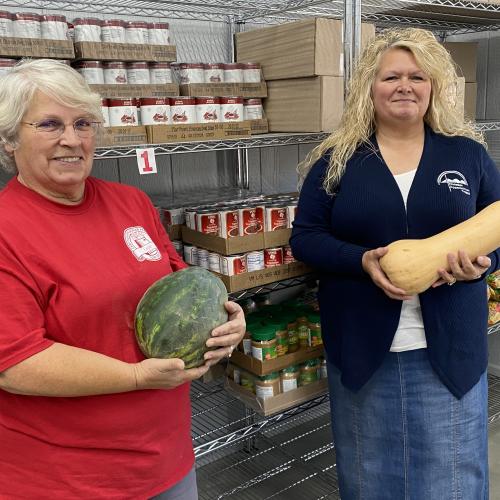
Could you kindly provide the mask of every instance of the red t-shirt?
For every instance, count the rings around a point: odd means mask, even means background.
[[[136,305],[147,287],[162,276],[185,266],[165,234],[157,213],[146,195],[131,187],[90,178],[86,181],[85,198],[79,206],[65,206],[47,200],[12,179],[0,195],[0,372],[47,348],[57,342],[90,350],[131,363],[145,359],[136,345],[133,320]],[[0,390],[0,498],[53,499],[145,499],[161,492],[180,480],[190,471],[194,461],[190,430],[189,383],[172,390],[147,390],[108,395],[81,397],[45,397],[16,395]]]

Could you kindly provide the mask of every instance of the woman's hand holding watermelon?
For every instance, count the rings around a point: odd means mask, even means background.
[[[224,304],[229,316],[229,321],[213,329],[211,338],[207,340],[206,345],[214,350],[207,351],[204,356],[205,360],[205,365],[212,366],[225,357],[230,357],[234,349],[242,340],[246,330],[246,325],[243,311],[237,303],[229,301]]]

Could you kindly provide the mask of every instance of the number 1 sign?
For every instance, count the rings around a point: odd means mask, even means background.
[[[156,159],[155,158],[154,148],[145,148],[143,149],[136,149],[137,160],[139,172],[141,175],[146,174],[150,174],[157,173]]]

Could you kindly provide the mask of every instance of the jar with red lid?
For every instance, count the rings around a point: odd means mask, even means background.
[[[7,11],[0,11],[0,37],[13,37],[14,35],[13,18],[13,14]]]
[[[171,123],[171,115],[169,98],[161,97],[144,97],[140,98],[141,118],[141,125],[165,125]]]
[[[150,77],[149,66],[147,62],[128,62],[127,65],[127,80],[128,84],[150,84]]]
[[[243,71],[241,63],[225,63],[224,66],[224,79],[225,83],[243,83]]]
[[[209,97],[196,97],[196,115],[198,123],[210,123],[219,122],[221,111],[220,102],[220,98],[208,96]]]
[[[103,65],[101,61],[79,61],[73,64],[74,69],[80,73],[88,84],[104,84],[104,74]]]
[[[116,43],[126,43],[125,26],[125,21],[117,19],[110,19],[102,21],[101,30],[101,39],[103,42]]]
[[[137,112],[137,100],[134,98],[130,99],[114,98],[110,98],[108,101],[110,126],[137,126],[139,122]]]
[[[221,122],[238,122],[243,121],[244,117],[243,98],[241,97],[220,97],[221,109]]]
[[[62,15],[43,15],[41,18],[41,35],[43,39],[60,40],[67,40],[67,24],[66,17]]]
[[[241,63],[243,75],[243,82],[248,83],[261,83],[261,67],[259,63],[249,62]]]
[[[169,32],[169,24],[161,22],[152,22],[147,24],[148,31],[148,35],[147,39],[149,44],[154,45],[167,45],[170,43]]]
[[[104,84],[128,84],[126,66],[125,62],[115,61],[109,61],[103,63],[104,75]]]
[[[257,120],[263,118],[263,111],[262,100],[259,98],[252,98],[248,99],[244,99],[244,120]]]
[[[41,16],[37,14],[33,13],[14,13],[14,23],[13,28],[14,36],[20,38],[41,38],[41,28],[40,24]]]
[[[174,72],[178,84],[205,83],[204,68],[204,63],[172,63],[171,66]]]
[[[204,66],[204,77],[206,83],[224,83],[224,63],[205,63]]]
[[[95,18],[77,18],[72,21],[74,37],[74,42],[101,42],[101,30],[102,20]]]
[[[170,103],[172,119],[172,124],[189,124],[196,123],[196,102],[194,97],[179,96],[170,98]]]
[[[169,62],[149,62],[150,84],[167,84],[172,83],[172,73],[171,68]]]
[[[0,76],[7,73],[16,65],[18,61],[16,59],[6,58],[0,58]]]
[[[143,21],[128,21],[125,26],[125,33],[126,43],[137,44],[148,44],[148,23]]]

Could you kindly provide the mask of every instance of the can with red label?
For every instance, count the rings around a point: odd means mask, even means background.
[[[264,257],[264,250],[257,250],[255,251],[249,252],[246,254],[247,268],[248,272],[256,271],[258,270],[262,270],[265,268]]]
[[[260,83],[261,79],[261,67],[259,63],[249,62],[241,63],[243,75],[243,82],[248,83]]]
[[[221,272],[220,260],[220,256],[218,253],[214,252],[209,252],[208,259],[209,257],[209,270],[212,271],[219,273]]]
[[[196,230],[204,234],[210,234],[219,235],[219,216],[218,212],[211,209],[206,209],[197,211],[196,216]]]
[[[283,248],[283,264],[289,264],[296,261],[296,260],[293,255],[292,250],[290,245],[285,245]]]
[[[148,44],[148,23],[143,21],[130,21],[125,24],[125,35],[126,43],[137,44]]]
[[[265,231],[273,231],[281,229],[286,229],[288,226],[287,207],[280,203],[273,203],[266,206],[265,211]]]
[[[263,118],[263,111],[262,100],[259,98],[253,98],[249,99],[244,99],[244,120],[255,120]]]
[[[134,126],[138,125],[137,103],[135,98],[122,99],[118,98],[108,98],[110,126]]]
[[[151,97],[140,98],[141,118],[141,123],[144,125],[165,125],[171,123],[170,104],[169,98]]]
[[[116,43],[126,43],[125,26],[125,21],[117,19],[109,19],[102,21],[101,29],[101,39],[103,42]]]
[[[220,97],[221,107],[221,122],[239,122],[244,120],[244,116],[243,97]]]
[[[75,63],[73,67],[79,73],[80,73],[88,84],[104,84],[104,75],[103,66],[102,62],[97,60],[93,61],[80,61]]]
[[[165,84],[172,83],[172,74],[171,70],[170,63],[166,62],[151,62],[149,64],[150,80],[151,84]]]
[[[149,44],[156,45],[167,45],[170,43],[169,36],[169,24],[161,22],[152,22],[148,24],[148,35],[147,39]]]
[[[7,73],[16,65],[18,61],[14,59],[6,58],[0,58],[0,76]]]
[[[7,11],[0,11],[0,37],[11,37],[14,35],[13,18],[13,14]]]
[[[292,228],[293,226],[292,224],[295,218],[297,211],[297,202],[292,202],[291,204],[287,205],[287,220],[288,228]]]
[[[101,110],[103,117],[103,127],[109,127],[110,125],[109,110],[109,106],[108,99],[104,98],[101,98]]]
[[[95,18],[77,18],[72,21],[74,38],[74,42],[101,42],[101,30],[102,20]]]
[[[147,62],[129,62],[127,65],[127,78],[128,84],[150,84],[150,75],[149,66]]]
[[[248,206],[243,206],[238,209],[239,219],[239,232],[242,236],[254,234],[259,233],[264,231],[264,207],[260,206],[246,205]]]
[[[184,212],[184,208],[180,207],[174,208],[163,208],[163,218],[165,225],[169,226],[172,225],[177,225],[184,224],[185,220]]]
[[[192,230],[196,230],[196,217],[197,207],[188,207],[190,208],[185,208],[184,213],[186,226]]]
[[[224,66],[224,83],[243,83],[243,67],[241,63],[225,63]]]
[[[219,118],[221,113],[220,98],[214,97],[208,96],[210,97],[196,97],[195,101],[196,103],[196,115],[198,123],[210,123],[219,122]]]
[[[205,63],[204,66],[204,75],[206,83],[224,83],[224,63]]]
[[[219,209],[219,219],[220,225],[219,232],[219,236],[223,238],[230,238],[240,236],[239,217],[239,212],[237,208],[223,207]]]
[[[205,83],[204,68],[204,63],[172,63],[171,66],[174,72],[176,79],[179,84]]]
[[[41,15],[34,13],[15,13],[13,18],[14,20],[13,28],[14,36],[18,38],[41,38],[41,23],[40,25]]]
[[[283,249],[280,247],[276,247],[272,248],[268,248],[264,249],[264,260],[265,268],[274,267],[279,266],[283,264]]]
[[[230,256],[220,256],[221,270],[222,274],[230,276],[241,274],[247,272],[247,268],[245,255],[234,255]]]
[[[128,84],[126,66],[125,62],[119,61],[109,61],[103,63],[104,73],[104,84]]]
[[[189,97],[179,96],[170,98],[170,103],[172,120],[172,124],[187,124],[196,123],[196,102],[194,97]]]
[[[41,35],[43,39],[62,40],[67,40],[67,24],[66,17],[62,15],[42,15],[41,20]]]

